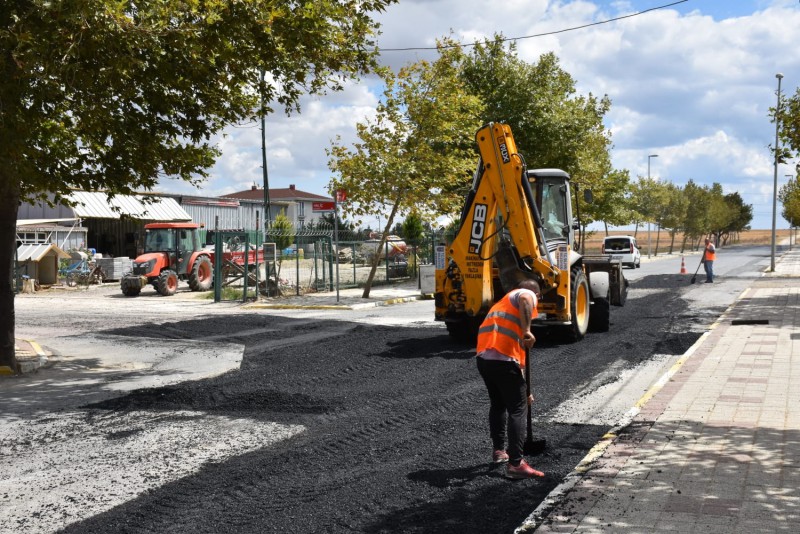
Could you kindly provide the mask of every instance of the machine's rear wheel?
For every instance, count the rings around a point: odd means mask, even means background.
[[[585,276],[582,270],[573,270],[571,278],[571,299],[570,310],[572,319],[567,334],[570,339],[574,341],[581,340],[585,335],[588,329],[590,313],[590,299],[589,286]]]
[[[206,256],[200,256],[195,262],[192,268],[188,281],[190,287],[192,291],[206,291],[211,288],[213,280],[213,271],[210,259]]]
[[[177,290],[178,282],[177,274],[173,271],[169,270],[164,270],[160,275],[157,282],[157,287],[158,293],[164,296],[171,296],[175,294]]]

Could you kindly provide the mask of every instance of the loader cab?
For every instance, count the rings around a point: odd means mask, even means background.
[[[558,169],[536,169],[527,171],[527,177],[531,187],[535,202],[541,216],[543,231],[548,250],[552,251],[560,244],[570,244],[574,242],[570,190],[570,177],[566,172]]]

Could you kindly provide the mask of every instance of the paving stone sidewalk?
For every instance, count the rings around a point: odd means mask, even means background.
[[[785,253],[771,272],[755,282],[715,324],[640,401],[630,422],[610,431],[580,465],[519,528],[516,532],[713,533],[797,532],[800,515],[800,287],[800,249]]]

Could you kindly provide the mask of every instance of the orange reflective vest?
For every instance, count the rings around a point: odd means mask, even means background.
[[[707,261],[715,261],[716,257],[715,250],[714,248],[709,249],[708,246],[705,250],[704,255],[704,260]]]
[[[517,360],[521,367],[525,367],[527,351],[522,344],[524,329],[519,322],[519,308],[512,303],[511,296],[520,292],[529,290],[519,289],[511,291],[507,294],[491,308],[486,318],[481,325],[478,332],[477,353],[491,349]],[[532,312],[532,319],[537,317],[536,300],[535,296]]]

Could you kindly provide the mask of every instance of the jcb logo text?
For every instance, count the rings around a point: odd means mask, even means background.
[[[469,253],[479,254],[485,232],[487,212],[488,212],[487,205],[481,204],[476,204],[473,211],[473,217],[469,245]]]

